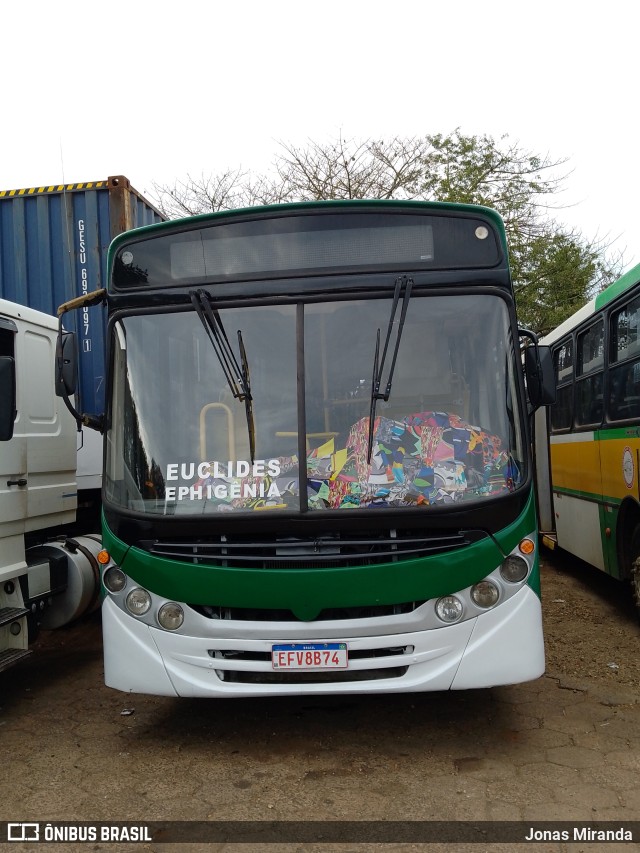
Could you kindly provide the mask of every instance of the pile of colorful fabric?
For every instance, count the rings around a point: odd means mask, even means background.
[[[351,429],[345,448],[335,450],[333,439],[310,453],[307,462],[310,507],[341,508],[375,506],[431,505],[475,498],[514,489],[519,475],[508,453],[503,450],[501,439],[465,422],[459,416],[440,412],[422,412],[397,420],[379,417],[375,421],[371,462],[367,462],[368,444],[368,418],[360,419]]]

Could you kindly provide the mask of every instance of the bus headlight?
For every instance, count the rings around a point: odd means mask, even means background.
[[[147,591],[141,588],[135,588],[126,596],[126,606],[130,613],[135,616],[141,616],[147,613],[151,605],[151,596]]]
[[[125,588],[127,580],[126,576],[122,570],[116,566],[113,566],[105,571],[103,578],[103,582],[105,586],[110,592],[115,593],[122,591]]]
[[[167,602],[161,606],[158,612],[157,617],[159,624],[164,628],[168,630],[176,630],[183,624],[184,618],[184,613],[182,607],[178,604],[174,602]]]
[[[488,580],[484,580],[471,587],[471,599],[477,606],[486,609],[492,607],[497,603],[500,594],[497,586],[492,582]]]
[[[513,583],[519,583],[525,579],[529,570],[528,563],[521,557],[512,554],[504,560],[500,567],[500,575],[506,582]]]
[[[448,595],[441,598],[436,602],[435,609],[437,616],[444,622],[449,623],[453,623],[459,620],[463,614],[463,604],[456,596]]]

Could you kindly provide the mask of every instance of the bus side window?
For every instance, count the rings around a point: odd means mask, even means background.
[[[640,416],[640,348],[639,326],[640,318],[640,296],[611,316],[611,389],[609,407],[609,419],[614,420],[624,420]]]
[[[570,338],[553,350],[553,357],[556,380],[557,395],[555,404],[550,407],[550,422],[552,432],[571,429],[573,417],[573,342]]]
[[[576,385],[576,409],[575,418],[576,426],[591,426],[598,425],[602,422],[604,411],[603,384],[603,372],[579,380]]]
[[[604,414],[604,398],[603,394],[604,378],[604,322],[601,318],[583,333],[579,334],[577,339],[576,388],[576,405],[575,420],[576,426],[598,425],[602,422]]]

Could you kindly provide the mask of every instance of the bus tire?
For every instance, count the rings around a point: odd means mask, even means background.
[[[629,578],[634,602],[637,612],[638,617],[640,618],[640,524],[636,524],[631,537],[630,556],[630,574]]]

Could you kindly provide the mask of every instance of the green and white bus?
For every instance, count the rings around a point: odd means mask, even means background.
[[[476,688],[535,679],[544,671],[537,537],[528,419],[530,409],[545,401],[544,351],[531,346],[525,387],[503,222],[488,208],[412,202],[362,201],[305,203],[223,212],[141,228],[116,238],[109,252],[109,289],[88,299],[107,299],[109,367],[103,494],[103,625],[106,684],[119,690],[164,695],[211,697],[418,691]]]
[[[615,578],[630,583],[636,605],[640,609],[640,480],[639,476],[640,442],[640,265],[636,265],[544,338],[551,350],[557,387],[557,402],[547,410],[541,410],[536,417],[536,460],[541,528],[544,542],[551,547],[559,547]]]

